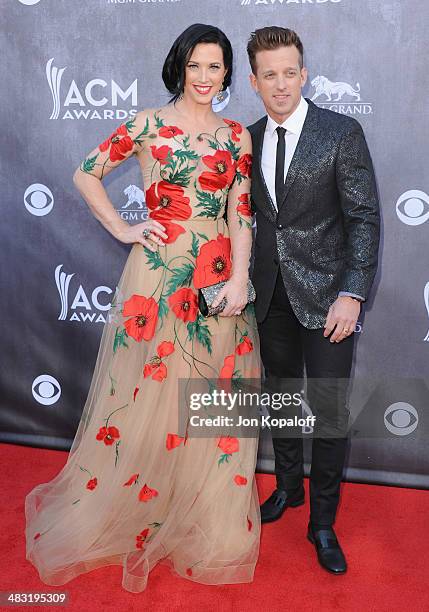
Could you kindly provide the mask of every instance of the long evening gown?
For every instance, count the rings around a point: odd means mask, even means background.
[[[143,111],[121,125],[83,160],[79,168],[100,178],[134,153],[141,164],[149,216],[163,224],[168,233],[167,246],[160,246],[155,253],[134,242],[124,267],[103,331],[90,389],[66,464],[55,478],[32,489],[25,499],[26,525],[26,558],[37,568],[41,580],[48,585],[61,585],[83,573],[102,566],[119,565],[123,566],[122,588],[135,593],[145,590],[149,572],[159,562],[168,564],[173,573],[202,584],[252,582],[259,550],[260,520],[258,497],[254,475],[258,440],[254,437],[231,437],[226,429],[221,437],[192,438],[178,434],[178,379],[258,378],[260,374],[259,344],[253,306],[249,304],[239,316],[204,318],[197,309],[197,289],[228,278],[231,271],[231,248],[229,227],[224,218],[227,203],[238,231],[252,231],[249,202],[251,155],[241,149],[243,134],[241,124],[227,120],[216,132],[193,137],[176,125],[168,125],[162,109]]]

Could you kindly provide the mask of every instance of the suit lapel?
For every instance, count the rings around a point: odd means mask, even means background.
[[[265,201],[263,206],[258,202],[260,208],[270,220],[274,221],[277,215],[277,211],[271,197],[262,172],[262,155],[264,136],[267,120],[267,116],[265,116],[256,124],[254,132],[253,145],[253,152],[254,160],[253,165],[254,171],[252,179],[258,181],[265,195]]]
[[[311,152],[317,142],[318,112],[317,106],[309,100],[305,99],[308,103],[308,109],[299,140],[289,167],[285,183],[285,187],[283,199],[278,207],[279,212],[284,205],[291,187],[297,176],[311,160]]]

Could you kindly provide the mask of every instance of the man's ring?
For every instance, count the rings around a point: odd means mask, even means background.
[[[148,239],[150,235],[150,230],[146,228],[146,229],[143,230],[142,234],[145,239]]]

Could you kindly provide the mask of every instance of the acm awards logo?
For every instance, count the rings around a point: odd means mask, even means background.
[[[46,65],[46,76],[52,96],[53,104],[50,119],[125,119],[136,114],[138,105],[137,78],[124,90],[113,78],[108,82],[100,78],[94,78],[79,87],[74,78],[66,86],[67,90],[62,98],[61,85],[66,67],[58,68],[53,63],[55,58],[50,58]],[[129,111],[119,107],[120,101],[124,102],[131,98],[131,106],[136,108]]]
[[[344,81],[333,81],[322,75],[318,75],[312,79],[311,84],[314,90],[311,100],[317,102],[318,106],[343,114],[352,115],[368,115],[373,113],[372,103],[361,99],[361,88],[358,82],[354,85]]]
[[[97,286],[92,291],[87,293],[81,284],[79,286],[77,290],[72,292],[70,288],[70,282],[75,273],[67,274],[61,270],[63,264],[59,264],[55,270],[55,281],[60,298],[61,306],[60,313],[57,320],[64,320],[81,322],[102,323],[106,323],[106,319],[102,313],[110,311],[111,306],[111,302],[102,303],[99,298],[104,294],[110,296],[113,292],[111,288],[106,286]]]

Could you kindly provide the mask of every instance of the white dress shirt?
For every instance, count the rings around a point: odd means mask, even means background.
[[[262,153],[261,166],[262,172],[272,200],[277,210],[277,205],[275,191],[275,176],[276,156],[278,137],[276,129],[279,125],[269,114],[264,136]],[[298,142],[307,113],[308,107],[307,101],[301,96],[299,104],[295,111],[280,125],[286,130],[285,137],[285,158],[284,177],[286,181],[287,173]]]
[[[276,159],[278,136],[276,129],[279,125],[268,113],[268,117],[264,136],[261,163],[262,172],[271,198],[276,210],[278,210],[275,191],[275,181]],[[285,154],[284,177],[285,180],[297,145],[299,140],[306,117],[308,109],[308,104],[302,95],[300,101],[294,112],[280,125],[286,130],[285,137]],[[354,297],[360,301],[364,301],[363,297],[356,294],[344,291],[340,291],[338,295]]]

